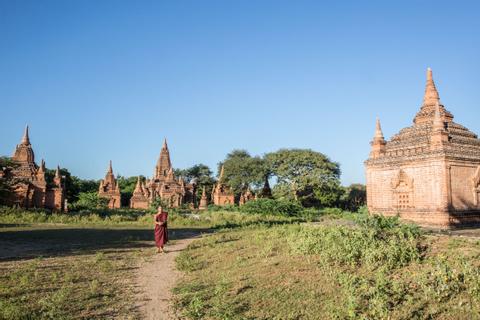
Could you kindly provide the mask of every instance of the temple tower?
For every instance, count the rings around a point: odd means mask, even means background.
[[[35,162],[35,155],[30,141],[29,132],[29,127],[26,125],[20,144],[17,145],[11,159],[18,165],[11,169],[11,178],[14,182],[14,193],[10,202],[15,205],[25,208],[46,208],[55,211],[63,211],[66,209],[65,204],[65,189],[62,183],[62,177],[57,174],[54,179],[53,186],[47,186],[45,161],[42,159],[39,167]]]
[[[106,175],[104,179],[100,181],[98,196],[109,199],[108,208],[112,209],[116,209],[121,207],[121,195],[120,190],[113,172],[112,161],[110,160],[108,169]]]
[[[149,205],[148,193],[144,191],[144,185],[142,181],[140,175],[137,180],[137,183],[134,191],[132,196],[130,200],[130,208],[137,209],[148,209]]]
[[[204,210],[208,209],[208,201],[205,189],[205,187],[203,187],[203,189],[199,205],[199,210]]]
[[[370,213],[389,215],[398,215],[403,219],[413,221],[421,225],[444,228],[480,224],[480,141],[476,135],[463,126],[453,121],[453,116],[440,101],[440,97],[433,79],[432,71],[429,67],[428,71],[424,97],[419,111],[413,119],[413,125],[403,129],[388,141],[384,139],[378,118],[369,158],[365,163],[367,186],[367,203]]]
[[[230,205],[234,205],[234,196],[233,192],[229,186],[224,182],[224,166],[222,165],[218,181],[216,185],[214,187],[212,193],[212,200],[215,205],[220,206]]]
[[[155,170],[154,179],[159,180],[163,180],[165,179],[172,168],[169,151],[166,138],[164,141]]]

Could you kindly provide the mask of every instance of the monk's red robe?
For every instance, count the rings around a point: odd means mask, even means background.
[[[157,216],[156,221],[159,222],[165,222],[162,226],[155,224],[155,232],[154,230],[156,246],[160,248],[164,246],[168,241],[168,232],[167,225],[168,213],[166,212],[162,212],[161,214]]]

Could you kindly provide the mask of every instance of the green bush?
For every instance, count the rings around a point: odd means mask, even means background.
[[[240,211],[249,214],[275,215],[292,216],[299,216],[303,212],[304,208],[298,202],[286,200],[262,199],[258,199],[253,201],[249,201],[239,208]]]
[[[343,265],[351,267],[363,265],[370,269],[383,268],[389,270],[406,265],[412,261],[419,261],[422,249],[420,245],[421,233],[418,227],[400,224],[398,219],[374,216],[363,218],[357,226],[331,226],[327,225],[317,226],[304,226],[289,236],[288,241],[293,251],[300,254],[313,254],[321,256],[323,261],[329,264]]]

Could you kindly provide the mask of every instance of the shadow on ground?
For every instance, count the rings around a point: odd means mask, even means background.
[[[123,229],[79,228],[61,228],[33,229],[4,231],[0,232],[0,261],[11,261],[43,257],[63,256],[95,253],[99,250],[118,249],[128,249],[154,247],[154,238],[153,229]],[[169,229],[169,240],[178,240],[200,236],[202,234],[212,232],[208,229],[188,228]]]

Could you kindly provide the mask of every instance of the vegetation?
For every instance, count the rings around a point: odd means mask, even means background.
[[[259,225],[214,234],[192,244],[177,259],[178,268],[187,272],[186,278],[175,288],[177,309],[188,319],[404,319],[461,318],[470,319],[480,317],[480,265],[477,260],[480,253],[480,242],[475,239],[463,239],[435,234],[424,234],[417,227],[400,223],[396,218],[368,217],[364,215],[341,214],[328,216],[316,225],[291,224],[287,225]]]

